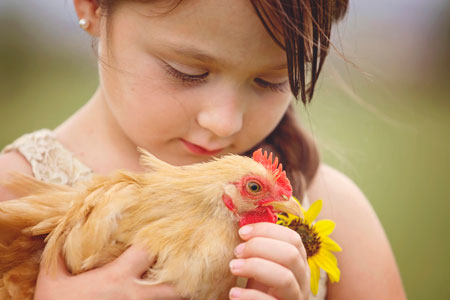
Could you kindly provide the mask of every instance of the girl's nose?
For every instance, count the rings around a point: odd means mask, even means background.
[[[210,103],[205,104],[197,116],[197,121],[200,126],[210,131],[220,137],[228,137],[233,135],[241,130],[243,124],[244,110],[243,103],[236,99],[223,97],[224,99],[216,99],[209,101]]]

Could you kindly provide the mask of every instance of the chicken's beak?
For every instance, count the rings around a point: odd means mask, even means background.
[[[282,197],[286,199],[286,201],[273,201],[264,203],[263,206],[269,206],[267,205],[273,206],[274,210],[283,212],[291,214],[301,218],[304,218],[303,212],[300,206],[296,200],[292,197],[289,198],[289,200],[286,196]]]

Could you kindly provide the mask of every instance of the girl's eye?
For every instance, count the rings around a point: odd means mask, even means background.
[[[249,181],[247,184],[247,191],[251,193],[257,193],[261,191],[261,185],[258,183],[254,181]]]
[[[167,64],[165,64],[165,69],[168,74],[173,77],[180,80],[184,83],[187,84],[196,84],[206,82],[206,79],[209,74],[209,72],[201,73],[203,74],[193,75],[184,73],[178,70]]]
[[[165,63],[164,65],[166,73],[175,78],[178,79],[185,84],[189,85],[193,85],[202,83],[206,82],[209,72],[207,72],[200,74],[187,74],[176,69],[169,64]],[[282,93],[286,91],[288,81],[283,82],[279,83],[272,83],[259,78],[256,78],[254,81],[261,87],[265,89],[269,89],[274,92],[278,92]]]
[[[269,89],[274,92],[278,92],[282,93],[286,91],[288,81],[287,80],[283,82],[279,83],[272,83],[259,78],[257,78],[254,80],[259,86],[263,87],[261,88]]]

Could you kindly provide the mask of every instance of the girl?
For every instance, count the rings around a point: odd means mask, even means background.
[[[342,275],[339,284],[328,284],[325,275],[321,279],[317,299],[405,299],[399,274],[388,242],[376,216],[364,196],[352,182],[339,172],[319,163],[315,145],[295,124],[291,104],[296,96],[305,102],[312,97],[314,86],[328,50],[331,23],[344,15],[348,2],[344,0],[293,0],[289,1],[201,0],[167,1],[73,0],[81,27],[98,40],[99,87],[86,105],[53,131],[42,130],[22,137],[6,148],[0,158],[0,178],[6,178],[9,171],[19,171],[47,181],[69,184],[86,179],[93,173],[108,174],[117,169],[126,169],[139,172],[137,146],[145,148],[158,157],[174,165],[192,164],[229,153],[249,154],[257,147],[264,146],[282,158],[298,196],[311,199],[324,199],[323,218],[333,219],[338,225],[333,237],[345,250],[337,255]],[[251,278],[245,288],[233,288],[230,292],[230,299],[314,299],[310,294],[310,274],[303,245],[292,230],[272,224],[261,223],[248,226],[251,230],[241,237],[245,241],[231,264],[231,272],[238,276]],[[170,285],[144,286],[134,282],[154,261],[134,245],[109,265],[75,276],[70,275],[62,261],[55,277],[40,271],[36,289],[35,299],[180,299]],[[15,196],[2,189],[0,193],[1,201]]]

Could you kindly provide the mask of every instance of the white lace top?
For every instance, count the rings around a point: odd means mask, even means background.
[[[34,177],[42,181],[58,184],[71,185],[81,180],[88,180],[92,174],[91,170],[80,162],[77,158],[60,143],[56,139],[51,131],[47,129],[42,129],[29,134],[25,134],[3,149],[2,153],[10,152],[15,150],[22,154],[31,165]]]
[[[57,184],[72,185],[79,181],[89,180],[93,173],[88,167],[84,165],[54,137],[52,130],[42,129],[31,133],[23,135],[2,150],[2,153],[13,151],[17,151],[22,154],[31,165],[34,177],[43,181]],[[310,300],[324,300],[326,296],[327,282],[327,275],[321,268],[318,295],[311,294]],[[306,210],[309,206],[309,200],[306,198],[301,202]]]

